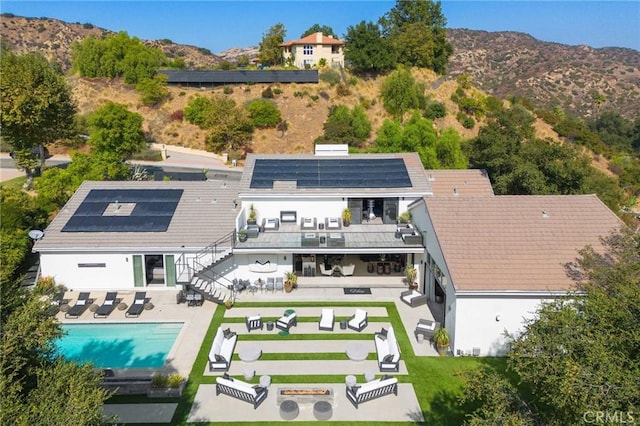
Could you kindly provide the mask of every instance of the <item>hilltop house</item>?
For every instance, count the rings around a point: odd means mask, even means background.
[[[318,32],[300,39],[288,41],[282,44],[284,58],[286,63],[291,60],[293,65],[301,69],[308,68],[318,65],[319,61],[324,58],[329,66],[334,67],[340,67],[344,66],[344,42],[329,36],[325,36],[322,32]]]
[[[55,277],[57,282],[75,290],[144,288],[174,291],[188,286],[219,303],[235,294],[234,286],[240,281],[256,286],[281,280],[287,272],[296,272],[300,283],[353,287],[378,285],[403,291],[404,268],[412,264],[418,271],[419,290],[427,294],[429,303],[412,309],[428,310],[450,332],[453,354],[495,355],[503,353],[508,346],[504,330],[515,334],[543,301],[565,294],[574,287],[564,265],[575,260],[580,249],[587,245],[602,249],[600,239],[624,224],[594,195],[560,196],[495,196],[487,174],[481,170],[424,170],[417,153],[381,154],[349,154],[328,144],[313,154],[275,155],[249,154],[240,181],[214,180],[202,182],[84,182],[33,246],[40,255],[41,275]],[[411,224],[398,223],[404,211],[411,213]]]

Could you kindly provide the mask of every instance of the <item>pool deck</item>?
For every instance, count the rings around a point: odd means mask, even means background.
[[[154,309],[144,311],[138,318],[125,318],[125,311],[115,309],[108,318],[95,318],[89,309],[77,319],[64,319],[64,312],[56,315],[62,323],[92,323],[183,322],[184,326],[179,334],[163,368],[151,371],[147,369],[116,369],[115,376],[150,375],[154,372],[175,373],[188,377],[217,305],[207,301],[200,307],[190,307],[185,304],[176,304],[176,291],[145,289]],[[434,319],[426,305],[412,308],[399,300],[401,288],[372,287],[372,295],[344,295],[342,288],[306,288],[300,287],[291,293],[260,293],[243,295],[239,300],[246,302],[302,301],[371,302],[394,302],[416,356],[437,356],[435,349],[427,343],[418,343],[412,333],[419,318]],[[261,422],[281,421],[276,398],[278,383],[271,385],[269,396],[256,411],[247,403],[223,395],[215,396],[215,385],[202,385],[198,390],[188,418],[188,422]],[[411,384],[400,384],[398,397],[392,395],[369,402],[356,409],[345,399],[345,385],[330,383],[323,385],[335,390],[332,421],[387,421],[410,422],[423,421],[417,397]],[[376,361],[258,361],[251,363],[236,361],[231,362],[230,375],[241,375],[247,367],[255,370],[256,375],[309,374],[316,375],[355,374],[361,384],[365,370],[370,370],[380,376]],[[176,407],[176,403],[144,404],[145,409],[140,410],[140,404],[105,404],[105,415],[115,415],[118,422],[133,424],[138,423],[170,423]],[[337,341],[323,341],[321,345],[310,346],[308,341],[286,340],[286,352],[308,352],[311,346],[318,352],[343,352],[345,343]],[[225,318],[236,318],[258,313],[264,317],[280,317],[284,308],[243,308],[237,307],[225,312]],[[252,341],[265,353],[283,350],[283,341]],[[291,333],[318,333],[317,323],[301,322]],[[297,421],[314,420],[311,406],[302,403]],[[321,309],[304,307],[295,309],[300,316],[319,316]],[[336,317],[351,315],[356,307],[342,306],[334,309]],[[132,291],[118,291],[118,296],[130,306],[136,293]],[[383,322],[370,322],[364,332],[369,334],[390,324]],[[247,333],[244,323],[229,323],[224,325],[241,334]],[[106,293],[102,290],[90,291],[95,304],[101,304]],[[370,316],[385,316],[387,310],[383,307],[367,308]],[[78,292],[68,292],[65,296],[73,305]],[[341,330],[336,322],[334,333],[358,333],[351,330]],[[371,352],[376,352],[371,342],[363,339]],[[399,374],[407,374],[406,365],[402,362]],[[251,334],[271,333],[265,330],[252,331]],[[204,375],[218,375],[222,373],[211,373],[205,368]],[[247,343],[240,340],[235,350]],[[155,413],[153,418],[149,417],[151,410]]]

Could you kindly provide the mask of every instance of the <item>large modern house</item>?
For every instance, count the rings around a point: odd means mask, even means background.
[[[596,196],[495,196],[487,174],[481,170],[424,170],[417,154],[349,154],[338,146],[326,145],[313,154],[277,155],[249,155],[240,181],[220,179],[201,182],[84,182],[33,247],[40,255],[41,273],[72,289],[152,289],[173,291],[189,286],[218,302],[233,296],[237,282],[259,285],[278,283],[287,272],[297,272],[300,284],[360,287],[374,283],[403,291],[405,267],[412,264],[418,271],[419,290],[427,294],[430,303],[412,309],[430,310],[436,320],[449,330],[454,354],[501,354],[509,344],[502,332],[515,333],[541,302],[567,293],[573,286],[565,265],[575,260],[583,246],[601,247],[599,240],[623,224]],[[398,221],[404,212],[411,213],[411,224]]]
[[[344,66],[344,42],[329,36],[325,36],[321,31],[296,40],[291,40],[282,44],[283,52],[285,61],[292,60],[294,66],[302,69],[312,67],[318,65],[320,60],[324,58],[329,66]]]

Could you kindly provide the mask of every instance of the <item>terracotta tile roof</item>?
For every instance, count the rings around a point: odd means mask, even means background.
[[[488,175],[485,170],[473,169],[465,169],[461,170],[424,170],[432,188],[434,197],[450,197],[457,193],[459,197],[480,196],[495,196]]]
[[[573,282],[565,273],[564,265],[579,257],[578,251],[589,244],[597,250],[603,248],[599,238],[624,225],[622,221],[594,195],[577,195],[573,196],[503,196],[463,198],[424,198],[428,214],[433,224],[437,240],[443,253],[454,286],[457,291],[511,290],[516,291],[562,291],[572,288]]]
[[[322,35],[320,42],[316,35],[318,33],[314,33],[303,38],[297,40],[293,40],[287,41],[281,44],[282,47],[297,45],[313,44],[314,45],[344,45],[344,42],[338,39],[328,36]]]

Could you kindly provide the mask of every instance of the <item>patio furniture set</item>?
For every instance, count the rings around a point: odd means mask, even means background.
[[[259,291],[257,290],[274,292],[277,291],[284,291],[284,277],[267,277],[266,280],[260,279],[257,280],[252,283],[250,280],[236,279],[235,277],[232,281],[232,284],[234,291],[239,292],[246,290],[252,293]]]
[[[90,292],[80,292],[77,300],[74,305],[68,308],[65,312],[65,318],[70,319],[78,319],[92,304],[96,300],[90,297]],[[122,301],[122,299],[117,297],[117,292],[107,292],[103,303],[94,310],[93,314],[94,318],[107,318]],[[125,313],[125,317],[138,317],[143,311],[149,300],[146,296],[146,292],[136,292],[132,303]]]

